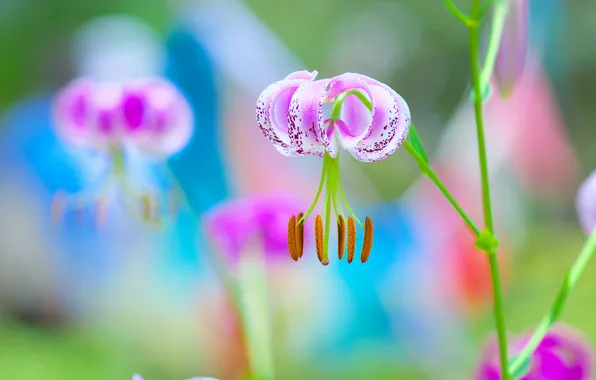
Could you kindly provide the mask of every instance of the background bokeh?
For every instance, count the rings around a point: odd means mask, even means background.
[[[315,160],[281,158],[262,137],[254,121],[254,103],[263,87],[297,69],[318,70],[322,78],[349,71],[361,72],[389,84],[405,98],[435,166],[478,221],[481,215],[472,112],[468,101],[469,67],[467,31],[438,1],[358,0],[295,1],[249,0],[174,1],[106,0],[0,0],[0,380],[126,379],[139,371],[148,379],[180,379],[202,374],[233,380],[245,361],[222,286],[208,262],[213,249],[202,234],[202,218],[217,203],[240,196],[284,194],[309,202],[316,189],[320,163]],[[328,269],[317,265],[314,253],[303,263],[284,262],[269,271],[276,364],[278,379],[459,379],[469,377],[482,344],[492,330],[488,272],[481,254],[473,250],[473,241],[438,193],[422,178],[408,154],[400,151],[378,164],[363,164],[347,159],[342,168],[346,189],[359,210],[376,216],[379,237],[369,264],[349,266],[332,262]],[[501,100],[495,93],[486,105],[498,231],[503,243],[506,313],[512,334],[530,330],[550,306],[565,273],[585,239],[575,217],[575,188],[595,165],[596,76],[595,3],[587,0],[531,0],[530,52],[524,78],[512,98]],[[84,188],[89,181],[71,154],[53,137],[50,114],[52,96],[72,79],[81,75],[122,77],[137,69],[168,76],[189,97],[197,118],[195,137],[186,150],[166,164],[189,199],[176,217],[157,230],[115,210],[109,227],[101,231],[73,219],[59,227],[50,223],[50,199],[56,190]],[[590,342],[596,345],[595,309],[596,268],[590,264],[561,318],[585,333]],[[163,168],[152,174],[161,179]]]

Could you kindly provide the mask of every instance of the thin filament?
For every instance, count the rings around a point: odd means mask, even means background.
[[[298,223],[296,227],[296,246],[298,254],[298,258],[300,258],[303,256],[304,246],[304,223]],[[297,219],[299,220],[303,217],[303,212],[299,213]]]
[[[304,222],[310,215],[313,211],[318,201],[320,196],[327,176],[328,166],[328,154],[326,153],[324,157],[322,171],[321,175],[320,182],[315,198],[313,202],[307,211],[303,216],[297,223],[300,224]]]
[[[334,169],[336,173],[335,176],[337,180],[337,186],[339,187],[339,191],[343,200],[344,203],[348,211],[352,216],[357,223],[363,228],[364,228],[362,224],[358,218],[349,205],[343,189],[341,181],[341,177],[339,167],[339,156],[338,154],[337,163],[337,164]]]

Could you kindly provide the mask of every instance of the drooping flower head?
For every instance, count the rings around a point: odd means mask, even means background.
[[[410,110],[404,99],[388,86],[364,75],[348,73],[328,79],[315,80],[317,72],[298,71],[267,87],[258,98],[256,109],[256,120],[263,134],[280,153],[289,156],[303,156],[312,155],[323,157],[323,166],[320,184],[314,202],[305,214],[289,221],[289,235],[300,229],[314,209],[325,185],[325,228],[321,216],[317,215],[315,219],[316,248],[319,259],[324,266],[328,264],[328,243],[331,208],[337,216],[339,259],[343,258],[347,236],[348,262],[354,259],[356,236],[356,224],[363,225],[352,211],[346,200],[341,184],[339,166],[339,151],[342,147],[358,160],[365,162],[376,162],[388,157],[399,147],[407,136],[410,123]],[[373,225],[367,216],[364,227],[364,240],[361,256],[362,263],[368,259],[372,245]],[[294,239],[288,239],[291,256],[296,260],[301,256],[297,254]],[[351,216],[344,218],[342,202]]]
[[[296,200],[278,196],[264,196],[239,199],[221,204],[210,211],[205,220],[205,229],[216,248],[232,262],[237,262],[240,256],[255,240],[261,245],[268,261],[273,261],[281,256],[285,257],[288,245],[287,223],[288,219],[299,212],[304,206]],[[301,239],[300,246],[304,247],[305,242]]]
[[[152,77],[139,80],[112,82],[100,82],[85,78],[75,80],[57,94],[54,105],[54,126],[57,132],[66,143],[76,147],[104,153],[109,159],[108,177],[101,189],[100,193],[106,193],[113,184],[114,179],[121,182],[122,187],[131,190],[130,175],[126,171],[127,152],[134,151],[139,155],[152,159],[164,160],[179,151],[188,143],[193,131],[193,118],[190,106],[184,97],[173,84],[162,78]],[[105,194],[95,194],[91,196],[91,202],[59,193],[55,199],[56,217],[60,217],[68,203],[86,204],[91,203],[98,203],[98,215],[102,214],[101,209],[105,208]],[[150,194],[154,191],[141,191],[138,197],[144,214],[150,214],[154,208],[155,198]]]
[[[498,54],[495,69],[495,75],[500,94],[504,96],[510,95],[516,83],[522,75],[526,64],[528,40],[529,17],[528,0],[506,0],[508,3],[508,10]]]
[[[542,340],[532,355],[529,370],[520,380],[535,380],[539,379],[560,380],[587,380],[592,378],[591,350],[578,332],[566,326],[559,324],[551,329]],[[498,346],[495,338],[486,345],[474,380],[501,380],[499,361]],[[517,355],[528,342],[532,334],[527,334],[512,341],[510,345],[510,355]]]
[[[577,193],[576,202],[576,207],[579,221],[583,230],[587,235],[591,234],[596,226],[596,171],[594,171],[580,186]]]

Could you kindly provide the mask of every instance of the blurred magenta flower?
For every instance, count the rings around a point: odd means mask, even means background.
[[[596,171],[594,171],[579,187],[576,199],[576,208],[580,224],[583,230],[587,234],[591,234],[596,225]]]
[[[296,215],[304,206],[296,200],[280,196],[264,196],[262,197],[252,197],[235,200],[221,204],[209,212],[205,219],[205,229],[216,248],[232,262],[237,262],[240,257],[253,243],[260,244],[266,256],[267,261],[274,261],[282,257],[287,257],[288,237],[287,230],[288,220],[292,215]]]
[[[522,75],[526,64],[528,39],[528,27],[529,23],[528,0],[506,0],[509,4],[503,32],[496,63],[495,70],[495,76],[501,96],[509,96],[512,92],[515,85]]]
[[[85,78],[75,80],[57,95],[54,104],[54,126],[57,133],[67,143],[74,147],[101,153],[107,159],[103,162],[108,166],[104,177],[94,178],[99,184],[99,189],[87,189],[80,194],[68,195],[61,191],[55,194],[52,211],[54,219],[61,220],[69,206],[73,204],[78,208],[94,204],[96,222],[101,225],[106,216],[108,198],[124,193],[124,206],[133,203],[145,220],[154,220],[157,216],[157,189],[137,189],[145,185],[133,180],[135,176],[131,171],[128,159],[135,156],[151,161],[163,161],[179,151],[189,142],[194,126],[193,116],[190,106],[184,97],[173,84],[163,78],[149,77],[142,79],[115,82],[97,81]]]
[[[186,380],[217,380],[217,379],[209,377],[210,378],[204,377],[194,377]],[[140,375],[136,374],[134,374],[132,380],[145,380]]]
[[[331,207],[337,217],[338,235],[338,258],[342,260],[347,236],[348,262],[353,261],[356,237],[355,221],[365,229],[361,261],[366,262],[370,254],[373,230],[372,221],[367,217],[364,226],[352,212],[342,189],[339,168],[339,147],[345,149],[359,161],[368,162],[379,161],[389,156],[402,144],[408,133],[411,117],[409,107],[401,96],[384,84],[360,74],[348,73],[328,79],[314,80],[318,72],[298,71],[267,87],[258,98],[256,108],[256,121],[264,136],[283,154],[289,156],[303,156],[312,155],[324,157],[323,172],[315,200],[305,215],[291,218],[287,234],[292,238],[294,230],[301,228],[316,206],[324,184],[326,183],[325,218],[325,228],[321,216],[315,217],[315,231],[317,254],[322,265],[328,265],[328,245]],[[289,246],[292,257],[296,260],[302,255],[291,240]],[[345,222],[341,205],[342,200],[350,215]]]
[[[578,332],[569,327],[559,324],[550,329],[533,354],[529,372],[519,379],[522,380],[536,380],[540,379],[557,380],[588,380],[592,378],[591,350]],[[495,338],[485,348],[480,364],[475,377],[476,380],[497,380],[501,379],[498,360],[498,348]],[[510,347],[510,355],[514,355],[520,352],[524,345],[529,341],[531,334],[527,334],[512,341]]]
[[[184,147],[190,139],[193,127],[193,119],[189,104],[179,91],[165,79],[157,78],[149,78],[128,82],[98,82],[83,78],[74,81],[57,95],[54,110],[55,127],[58,133],[68,142],[82,147],[100,149],[124,149],[130,144],[145,154],[161,157],[172,155]]]

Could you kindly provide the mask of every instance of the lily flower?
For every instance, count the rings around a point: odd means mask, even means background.
[[[131,152],[151,160],[164,160],[181,150],[189,142],[193,129],[193,116],[189,105],[183,95],[167,80],[159,78],[150,78],[126,82],[99,82],[84,78],[73,81],[56,96],[54,107],[54,126],[58,135],[69,145],[100,153],[108,157],[109,167],[106,178],[100,180],[100,190],[69,196],[60,191],[54,198],[53,211],[54,219],[61,219],[69,204],[84,205],[95,204],[97,222],[101,223],[105,216],[108,195],[116,189],[133,193],[133,200],[140,205],[143,216],[147,221],[154,218],[156,200],[153,189],[138,191],[131,183],[126,161]]]
[[[256,238],[262,246],[266,259],[270,262],[286,254],[288,245],[287,220],[301,209],[301,203],[293,199],[277,196],[264,196],[243,198],[220,204],[209,212],[205,221],[206,232],[218,250],[232,262],[237,262],[243,252],[250,244]],[[300,241],[301,246],[304,247],[304,241]]]
[[[533,353],[528,371],[520,380],[544,379],[555,380],[587,380],[592,378],[591,350],[578,332],[562,324],[557,324],[547,333]],[[486,346],[474,380],[497,380],[501,379],[498,360],[498,350],[496,339],[492,339]],[[510,353],[514,355],[520,352],[524,345],[530,340],[530,333],[513,340],[510,345]]]
[[[338,258],[343,259],[347,239],[347,259],[350,264],[355,255],[356,223],[364,228],[364,241],[360,257],[363,263],[368,260],[372,246],[373,228],[372,220],[367,216],[364,226],[353,212],[346,199],[341,183],[339,164],[339,154],[340,146],[361,162],[376,162],[388,157],[402,144],[408,133],[411,116],[409,108],[403,98],[388,86],[364,75],[348,73],[328,79],[315,80],[317,72],[297,71],[267,87],[257,100],[256,121],[265,137],[285,156],[303,156],[314,155],[324,158],[320,183],[314,201],[305,214],[290,218],[288,231],[290,255],[297,261],[301,256],[295,243],[301,236],[292,237],[301,227],[313,211],[325,185],[325,227],[323,227],[323,219],[319,214],[315,218],[316,251],[320,262],[328,266],[328,248],[331,208],[336,216],[338,232]],[[342,202],[351,216],[344,218]]]

